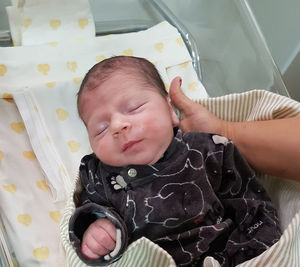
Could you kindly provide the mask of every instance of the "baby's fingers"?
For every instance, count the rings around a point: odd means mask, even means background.
[[[101,218],[103,219],[99,219],[92,224],[98,229],[96,230],[101,232],[103,231],[111,237],[111,239],[115,241],[116,239],[116,229],[114,225],[107,219],[105,218]]]
[[[81,253],[86,257],[90,259],[96,259],[108,254],[110,251],[105,248],[95,240],[89,240],[89,243],[83,242],[81,248]]]
[[[115,239],[116,231],[115,227],[111,223],[108,219],[99,219],[91,224],[88,228],[84,234],[82,242],[81,250],[82,254],[89,258],[94,259],[99,258],[108,254],[113,251],[116,245]]]

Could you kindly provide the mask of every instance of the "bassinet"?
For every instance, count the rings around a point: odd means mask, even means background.
[[[1,186],[0,196],[1,214],[7,233],[7,243],[14,262],[2,264],[29,266],[66,266],[65,255],[59,244],[59,221],[64,215],[61,226],[64,231],[66,219],[71,209],[62,214],[65,204],[65,196],[71,192],[72,179],[76,176],[78,161],[82,155],[89,151],[86,135],[75,127],[83,127],[76,116],[75,103],[75,94],[82,77],[92,61],[91,54],[84,51],[94,51],[101,48],[101,52],[93,55],[93,60],[116,53],[131,53],[143,55],[155,61],[167,85],[170,80],[180,72],[183,77],[183,88],[190,97],[201,102],[217,115],[232,120],[258,120],[300,115],[300,108],[298,104],[287,98],[288,94],[277,69],[259,32],[246,1],[226,1],[222,3],[215,1],[163,1],[89,1],[94,18],[97,34],[105,36],[95,45],[87,40],[90,36],[76,36],[77,40],[66,40],[64,44],[50,44],[48,39],[37,38],[36,44],[31,43],[29,30],[23,24],[23,47],[0,49],[1,132],[3,136],[2,140],[10,140],[9,143],[2,141],[0,150]],[[298,266],[299,254],[293,247],[299,240],[299,214],[289,226],[289,222],[299,209],[299,185],[270,178],[265,181],[282,213],[282,228],[289,228],[275,249],[269,251],[260,259],[256,259],[257,267],[262,261],[281,263],[289,262],[288,266]],[[145,240],[141,240],[129,249],[129,253],[139,253],[127,256],[128,262],[119,266],[163,266],[172,265],[172,259],[162,251]],[[23,16],[35,8],[36,1],[25,1]],[[70,264],[77,264],[77,260],[63,240],[64,246],[71,259]],[[162,20],[166,20],[178,29],[181,35],[166,22],[167,30],[160,28]],[[279,248],[293,256],[286,260],[278,252]],[[140,259],[132,263],[140,253],[145,261],[139,265]],[[232,94],[225,97],[206,99],[206,91],[210,97]],[[267,90],[242,93],[256,88],[263,88]],[[123,35],[124,32],[141,31],[139,34]],[[118,48],[110,49],[115,42],[120,43]],[[148,249],[153,257],[144,258]],[[86,1],[74,1],[89,7]],[[80,132],[72,136],[67,136],[71,131]],[[171,39],[178,40],[176,45],[170,44]],[[65,145],[64,140],[68,140],[66,149],[59,149]],[[58,67],[55,73],[51,73],[54,65]],[[284,96],[274,95],[268,91],[279,93]],[[288,206],[291,214],[285,213]],[[35,68],[40,64],[44,64],[37,70]],[[142,38],[144,47],[139,43]],[[280,185],[282,190],[276,193]],[[166,47],[171,52],[165,53]],[[34,67],[35,73],[29,71]],[[14,75],[9,76],[10,69]],[[49,71],[46,64],[52,67]],[[202,83],[198,82],[197,77],[201,79]],[[150,52],[150,46],[155,48]],[[67,133],[64,127],[69,127]],[[249,266],[255,266],[253,261]],[[40,76],[36,74],[47,73]],[[183,52],[177,51],[184,48]]]

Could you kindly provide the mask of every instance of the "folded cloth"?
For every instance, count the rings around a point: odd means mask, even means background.
[[[39,267],[56,266],[65,267],[64,261],[65,255],[59,245],[59,223],[65,203],[55,203],[45,179],[45,176],[36,158],[31,145],[21,117],[11,95],[5,93],[0,100],[0,130],[1,134],[0,157],[0,213],[5,227],[3,230],[7,236],[7,240],[0,239],[1,246],[8,242],[6,246],[10,253],[12,258],[12,264],[7,266]]]
[[[97,62],[114,55],[131,55],[145,57],[156,65],[164,81],[167,89],[171,80],[176,74],[182,76],[184,92],[191,98],[207,97],[207,94],[196,73],[192,67],[191,58],[177,30],[165,21],[145,31],[102,37],[87,41],[83,44],[66,42],[55,47],[47,45],[6,48],[0,49],[0,56],[4,71],[0,81],[0,88],[13,92],[16,103],[23,119],[35,153],[39,162],[45,173],[52,193],[57,201],[64,201],[70,189],[70,185],[76,175],[81,157],[88,152],[89,148],[85,129],[77,114],[76,105],[76,95],[81,81],[87,71]]]
[[[183,72],[190,75],[187,80],[192,82],[186,82],[187,92],[189,96],[197,95],[197,98],[208,96],[202,85],[195,76],[195,71],[190,72],[191,62],[190,56],[178,31],[167,22],[163,22],[147,30],[134,33],[121,34],[98,37],[92,40],[85,40],[81,43],[69,41],[52,46],[52,44],[21,47],[8,47],[0,49],[0,78],[0,88],[5,89],[7,91],[13,91],[33,85],[45,85],[49,87],[54,86],[56,81],[74,80],[74,82],[80,83],[80,78],[96,63],[111,55],[131,55],[149,58],[153,63],[159,62],[166,67],[171,76],[174,76],[171,67],[176,66],[180,69],[179,74]],[[17,75],[18,79],[14,79]]]
[[[42,0],[38,1],[34,0],[27,0],[25,1],[20,1],[11,6],[7,7],[7,11],[11,35],[14,45],[32,45],[50,43],[54,45],[58,42],[63,42],[67,40],[76,40],[80,42],[86,39],[95,38],[95,26],[89,4],[89,0],[64,0],[66,1],[54,0],[50,1],[46,0]]]

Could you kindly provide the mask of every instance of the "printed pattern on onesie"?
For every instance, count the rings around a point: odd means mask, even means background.
[[[178,266],[201,266],[205,256],[211,256],[218,260],[222,266],[233,266],[257,256],[277,242],[281,235],[277,214],[263,187],[258,182],[253,171],[230,140],[224,137],[212,134],[200,133],[182,133],[181,129],[176,128],[174,139],[162,158],[153,165],[114,167],[101,163],[94,154],[88,155],[83,158],[80,168],[80,177],[82,185],[81,202],[70,220],[70,238],[79,257],[88,264],[108,264],[118,259],[129,244],[143,236],[153,241],[167,251],[174,259]],[[110,219],[121,232],[121,247],[117,254],[107,260],[102,259],[90,260],[83,257],[80,252],[80,241],[84,231],[92,221],[97,219],[97,213]]]

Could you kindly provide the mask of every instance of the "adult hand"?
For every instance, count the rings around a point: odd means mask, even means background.
[[[183,131],[199,131],[219,134],[225,136],[233,141],[243,155],[255,170],[264,173],[284,178],[296,180],[300,181],[300,167],[299,163],[300,153],[300,117],[295,117],[282,119],[261,121],[239,122],[230,122],[219,119],[198,103],[194,102],[184,95],[180,87],[181,81],[180,77],[176,77],[172,81],[169,92],[172,103],[178,108],[182,115],[182,121],[179,123]]]
[[[217,133],[225,136],[226,126],[226,122],[218,118],[211,113],[205,108],[201,105],[193,101],[186,96],[181,89],[181,77],[177,77],[172,80],[169,91],[169,95],[172,102],[175,107],[180,111],[182,118],[180,122],[180,126],[184,132],[192,131],[196,131],[212,133]]]
[[[81,248],[81,253],[85,256],[90,259],[96,259],[106,255],[113,251],[116,245],[116,228],[109,220],[104,218],[100,218],[91,224],[85,232],[83,238]]]

